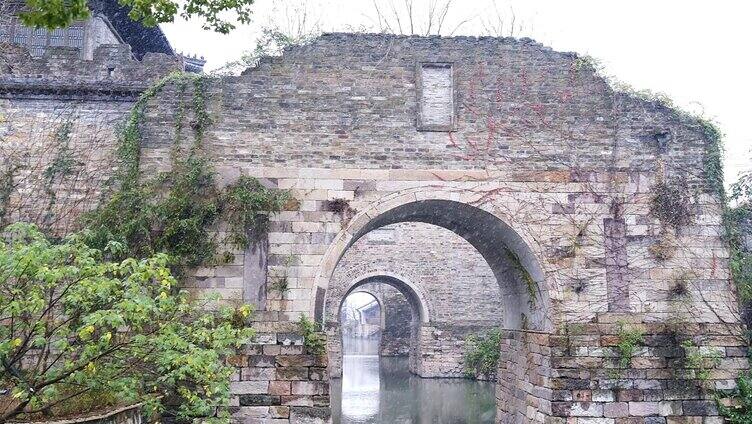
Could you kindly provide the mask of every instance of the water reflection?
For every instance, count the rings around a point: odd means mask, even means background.
[[[345,337],[343,340],[343,352],[345,352],[345,356],[363,356],[361,355],[374,356],[379,355],[380,340],[379,337],[362,338],[356,337]]]
[[[493,423],[495,418],[494,383],[457,379],[423,379],[409,373],[407,357],[381,357],[374,355],[345,355],[343,359],[343,379],[332,379],[332,397],[334,417],[334,423],[350,424],[373,423],[457,424],[464,423],[472,424]]]

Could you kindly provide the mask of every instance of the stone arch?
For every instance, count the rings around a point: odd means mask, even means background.
[[[342,309],[345,303],[345,300],[352,294],[357,293],[361,293],[366,294],[374,299],[378,306],[379,310],[379,328],[383,331],[385,324],[385,306],[383,301],[378,294],[371,291],[367,289],[361,288],[356,288],[349,292],[339,300],[339,307],[337,313],[338,321],[341,320],[342,313]],[[341,321],[340,324],[341,327]]]
[[[554,325],[554,316],[551,305],[557,291],[543,266],[541,249],[524,227],[511,216],[507,216],[494,207],[492,202],[484,202],[482,196],[477,193],[466,194],[442,190],[410,190],[386,196],[355,215],[345,228],[340,231],[328,249],[319,267],[314,284],[315,294],[311,311],[316,319],[323,322],[327,289],[335,268],[346,251],[360,238],[372,230],[391,224],[402,222],[424,222],[451,230],[469,242],[487,261],[500,285],[504,301],[503,316],[503,327],[511,329],[529,328],[544,331],[551,331]]]
[[[391,272],[383,271],[375,271],[357,277],[348,283],[347,287],[344,293],[337,303],[337,314],[340,313],[344,300],[352,293],[360,287],[372,282],[384,283],[390,285],[399,291],[406,297],[412,308],[417,313],[420,323],[430,323],[430,314],[427,300],[425,296],[417,285],[408,279],[400,275]],[[377,296],[373,296],[379,301]]]
[[[338,310],[337,315],[341,317],[341,310],[344,305],[345,301],[350,294],[359,293],[364,293],[374,298],[378,305],[380,313],[379,324],[380,328],[383,330],[385,323],[385,315],[384,306],[382,299],[375,293],[367,289],[361,288],[356,288],[341,299],[339,303],[340,305]]]
[[[336,377],[341,376],[342,370],[343,343],[339,319],[344,302],[350,294],[358,292],[360,288],[370,283],[386,284],[398,290],[407,300],[414,318],[411,328],[411,337],[410,367],[413,372],[419,367],[419,339],[420,327],[430,323],[430,310],[425,296],[419,287],[410,280],[400,275],[391,272],[381,271],[374,271],[354,278],[347,284],[346,289],[337,299],[332,299],[332,303],[337,306],[334,313],[336,323],[327,323],[327,350],[329,357],[330,376]],[[370,292],[364,291],[376,299],[379,304],[382,321],[382,329],[386,311],[386,307],[377,296]]]

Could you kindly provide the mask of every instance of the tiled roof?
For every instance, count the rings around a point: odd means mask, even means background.
[[[149,52],[162,53],[173,55],[175,54],[171,46],[166,37],[159,27],[147,27],[138,22],[131,20],[128,15],[129,8],[119,5],[117,0],[89,0],[89,6],[94,14],[97,14],[107,18],[114,29],[124,42],[130,45],[133,53],[136,58],[141,60],[145,54]]]

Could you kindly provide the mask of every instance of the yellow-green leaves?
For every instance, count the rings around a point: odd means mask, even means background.
[[[93,325],[88,325],[84,327],[77,333],[79,337],[82,341],[86,341],[90,339],[92,334],[93,334],[95,329]]]
[[[75,234],[58,243],[48,241],[32,226],[16,225],[5,229],[6,241],[0,240],[0,316],[13,321],[13,325],[0,326],[0,358],[10,371],[0,373],[0,387],[10,388],[25,401],[8,412],[0,412],[1,422],[30,410],[42,409],[72,395],[71,399],[52,408],[52,413],[64,413],[63,408],[71,408],[77,412],[125,402],[144,402],[148,411],[163,410],[161,399],[180,397],[179,406],[168,412],[184,417],[202,416],[228,404],[230,370],[221,359],[239,344],[248,341],[253,333],[246,324],[252,309],[246,305],[210,313],[202,310],[200,305],[179,288],[169,269],[167,256],[162,254],[142,259],[128,258],[119,262],[107,262],[100,251],[85,246]],[[46,360],[38,361],[39,352],[55,353]],[[85,388],[87,394],[75,394]]]

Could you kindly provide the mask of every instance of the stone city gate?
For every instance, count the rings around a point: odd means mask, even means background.
[[[483,336],[501,325],[502,300],[498,282],[487,262],[470,243],[450,230],[425,223],[402,223],[388,225],[367,233],[350,246],[339,262],[330,280],[324,310],[324,320],[328,336],[331,376],[340,376],[339,364],[341,336],[339,330],[341,317],[338,313],[344,300],[352,290],[369,291],[381,298],[384,320],[381,343],[384,356],[405,355],[411,356],[410,371],[422,377],[466,378],[464,358],[468,336]],[[494,378],[492,374],[481,378]]]
[[[410,371],[421,376],[418,364],[420,356],[419,342],[421,329],[430,322],[430,315],[425,298],[420,289],[406,278],[389,272],[376,272],[366,275],[362,275],[348,284],[344,293],[329,297],[328,305],[329,309],[325,323],[327,338],[328,369],[330,377],[338,378],[342,376],[342,336],[339,324],[339,319],[343,303],[349,294],[362,291],[370,294],[379,301],[382,318],[382,332],[386,323],[386,310],[389,306],[382,295],[374,290],[374,285],[386,285],[394,288],[405,298],[409,307],[410,316],[401,325],[409,325]]]
[[[461,236],[481,254],[496,277],[502,301],[498,311],[504,330],[497,384],[498,422],[635,423],[721,422],[708,388],[730,388],[747,361],[721,227],[721,202],[704,170],[712,149],[700,123],[659,104],[614,91],[576,54],[555,52],[529,40],[463,37],[447,38],[327,33],[307,46],[296,47],[237,76],[206,81],[207,112],[211,118],[202,146],[224,184],[248,174],[271,186],[290,191],[298,202],[273,217],[267,243],[236,253],[232,264],[195,270],[188,284],[196,290],[219,291],[225,298],[256,303],[258,339],[230,361],[238,369],[232,381],[234,416],[244,422],[312,422],[329,420],[328,359],[305,354],[295,323],[301,315],[324,320],[332,275],[350,246],[370,231],[396,223],[419,222],[441,226]],[[89,61],[51,50],[38,60],[18,52],[9,73],[0,74],[0,97],[6,118],[1,133],[32,151],[35,147],[28,129],[37,118],[73,106],[84,123],[94,120],[94,110],[105,114],[111,130],[152,77],[167,72],[155,55],[138,63],[117,48],[100,48]],[[170,170],[170,149],[181,128],[189,128],[194,116],[181,103],[193,88],[165,84],[146,103],[140,124],[142,173]],[[668,226],[651,211],[656,185],[680,179],[686,183],[693,219],[679,226]],[[702,372],[687,360],[689,346],[713,359]],[[284,274],[289,288],[283,295],[268,290],[269,283]],[[642,336],[628,355],[618,346],[638,330]],[[79,133],[89,126],[75,129],[71,149],[88,148]],[[655,245],[670,239],[672,252],[657,252]],[[115,148],[113,135],[101,149],[103,155]]]

